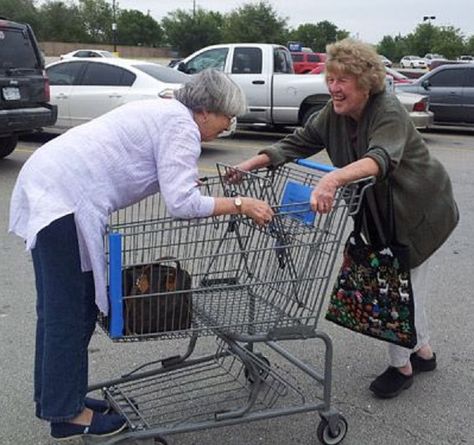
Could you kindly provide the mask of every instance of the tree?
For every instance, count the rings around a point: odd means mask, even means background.
[[[408,54],[406,38],[399,35],[395,37],[388,36],[384,36],[381,41],[377,46],[377,50],[379,54],[382,54],[394,62],[398,62],[403,56]]]
[[[34,0],[0,0],[0,15],[10,20],[30,24],[37,35],[40,33],[41,25],[41,21],[34,4]]]
[[[162,21],[162,26],[164,30],[167,42],[173,47],[177,49],[181,56],[186,56],[203,47],[222,42],[222,31],[223,17],[220,13],[212,12],[208,12],[201,8],[197,8],[195,14],[179,9],[168,14]]]
[[[464,49],[464,38],[459,29],[455,28],[451,26],[445,26],[439,28],[433,43],[433,52],[439,53],[443,55],[449,59],[454,59],[458,56],[461,55]]]
[[[70,42],[79,42],[87,40],[87,35],[81,19],[78,7],[73,4],[68,5],[61,1],[52,1],[50,0],[40,6],[38,13],[41,18],[42,26],[38,38],[44,40]]]
[[[117,28],[118,40],[120,44],[129,45],[159,46],[163,42],[164,34],[162,28],[151,16],[145,15],[141,12],[136,10],[121,10],[118,15],[117,22]]]
[[[465,45],[464,52],[464,54],[473,55],[474,55],[474,35],[467,40],[467,41]]]
[[[344,30],[338,30],[337,26],[327,21],[322,21],[315,24],[306,23],[301,25],[295,30],[290,33],[291,40],[295,40],[304,43],[304,46],[308,46],[317,52],[325,52],[327,44],[333,43],[337,40],[341,40],[350,34]]]
[[[113,13],[111,5],[104,0],[79,0],[79,13],[85,29],[87,38],[87,42],[96,43],[110,43],[112,40],[112,33]]]
[[[264,1],[260,1],[259,3],[255,4],[248,3],[226,15],[223,30],[223,40],[226,42],[246,42],[275,43],[286,44],[288,33],[286,19],[280,18],[270,4]]]

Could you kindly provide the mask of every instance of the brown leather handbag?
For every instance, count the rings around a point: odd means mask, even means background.
[[[187,271],[182,269],[179,261],[174,261],[175,265],[160,264],[165,261],[169,264],[170,257],[158,259],[155,263],[124,268],[123,273],[124,317],[124,335],[139,335],[189,329],[191,325],[192,315],[192,306],[191,277]]]

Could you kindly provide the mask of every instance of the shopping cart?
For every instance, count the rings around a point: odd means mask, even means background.
[[[318,410],[321,418],[316,435],[323,444],[340,444],[347,432],[347,421],[331,404],[332,343],[328,335],[318,329],[318,322],[349,217],[358,211],[364,191],[372,182],[368,178],[340,188],[335,197],[333,209],[329,214],[314,214],[308,206],[311,190],[330,167],[300,160],[300,165],[289,165],[273,170],[243,173],[239,183],[228,183],[225,178],[232,167],[218,164],[218,176],[201,180],[201,193],[211,196],[249,196],[266,200],[275,209],[275,216],[268,226],[259,226],[243,215],[236,215],[180,220],[169,217],[159,193],[112,215],[106,239],[109,276],[110,316],[101,320],[101,324],[112,340],[125,342],[164,339],[187,339],[185,353],[144,364],[120,378],[90,386],[91,391],[100,389],[113,407],[127,419],[130,430],[103,443],[113,444],[128,440],[144,444],[154,440],[165,444],[168,435]],[[322,341],[322,371],[318,371],[281,346],[281,340],[318,339]],[[145,268],[148,272],[146,282],[160,283],[158,290],[148,287],[144,292],[132,291],[135,285],[139,287]],[[196,354],[198,338],[213,336],[205,343],[209,354]],[[167,287],[170,270],[175,280],[175,286]],[[161,307],[151,305],[152,299],[161,299]],[[176,277],[183,275],[182,286],[176,286]]]

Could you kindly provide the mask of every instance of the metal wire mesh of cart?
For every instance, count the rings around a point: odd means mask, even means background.
[[[109,279],[111,295],[111,320],[104,321],[107,330],[115,340],[135,340],[203,335],[215,335],[216,330],[234,339],[244,341],[309,337],[314,332],[348,216],[356,212],[363,192],[361,184],[352,184],[338,190],[331,213],[321,215],[312,213],[309,208],[309,193],[321,177],[321,172],[290,166],[270,172],[245,173],[238,184],[228,184],[224,178],[231,167],[219,165],[220,176],[203,181],[202,192],[211,196],[249,196],[267,200],[275,208],[276,214],[271,224],[261,228],[244,215],[177,220],[168,217],[160,195],[153,196],[133,207],[119,212],[111,218],[108,241]],[[144,292],[139,292],[140,284],[156,283],[156,287],[144,285]]]
[[[295,379],[284,369],[274,364],[270,365],[267,360],[237,344],[229,344],[221,340],[217,340],[218,344],[215,354],[188,361],[174,367],[163,368],[161,372],[151,371],[149,376],[127,382],[122,382],[104,389],[104,395],[126,418],[132,430],[143,430],[153,428],[160,428],[170,430],[185,426],[231,418],[279,407],[279,403],[299,405],[304,404],[307,399]]]

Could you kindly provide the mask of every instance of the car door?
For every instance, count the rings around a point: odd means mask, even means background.
[[[50,85],[50,102],[58,107],[58,115],[55,127],[65,129],[71,127],[70,102],[72,90],[77,83],[86,65],[86,63],[82,61],[71,61],[57,64],[49,67],[46,69]]]
[[[461,67],[448,67],[450,68],[435,72],[429,78],[429,85],[428,89],[430,102],[430,109],[434,114],[434,120],[440,122],[463,122],[463,114],[462,91],[464,82],[465,70]]]
[[[270,121],[271,117],[271,78],[267,73],[271,71],[270,67],[264,67],[271,61],[264,61],[262,49],[258,47],[240,46],[236,46],[232,54],[231,77],[237,84],[241,86],[245,93],[248,105],[248,112],[246,115],[239,117],[239,121],[244,122],[249,119],[252,122],[260,122],[265,123]]]
[[[465,82],[462,93],[463,114],[465,119],[465,122],[470,123],[474,123],[474,67],[466,68],[466,73]]]
[[[70,110],[71,126],[79,125],[104,114],[121,105],[127,101],[126,96],[130,93],[130,89],[136,78],[134,73],[121,67],[105,63],[88,61],[79,84],[75,86],[70,93]]]

